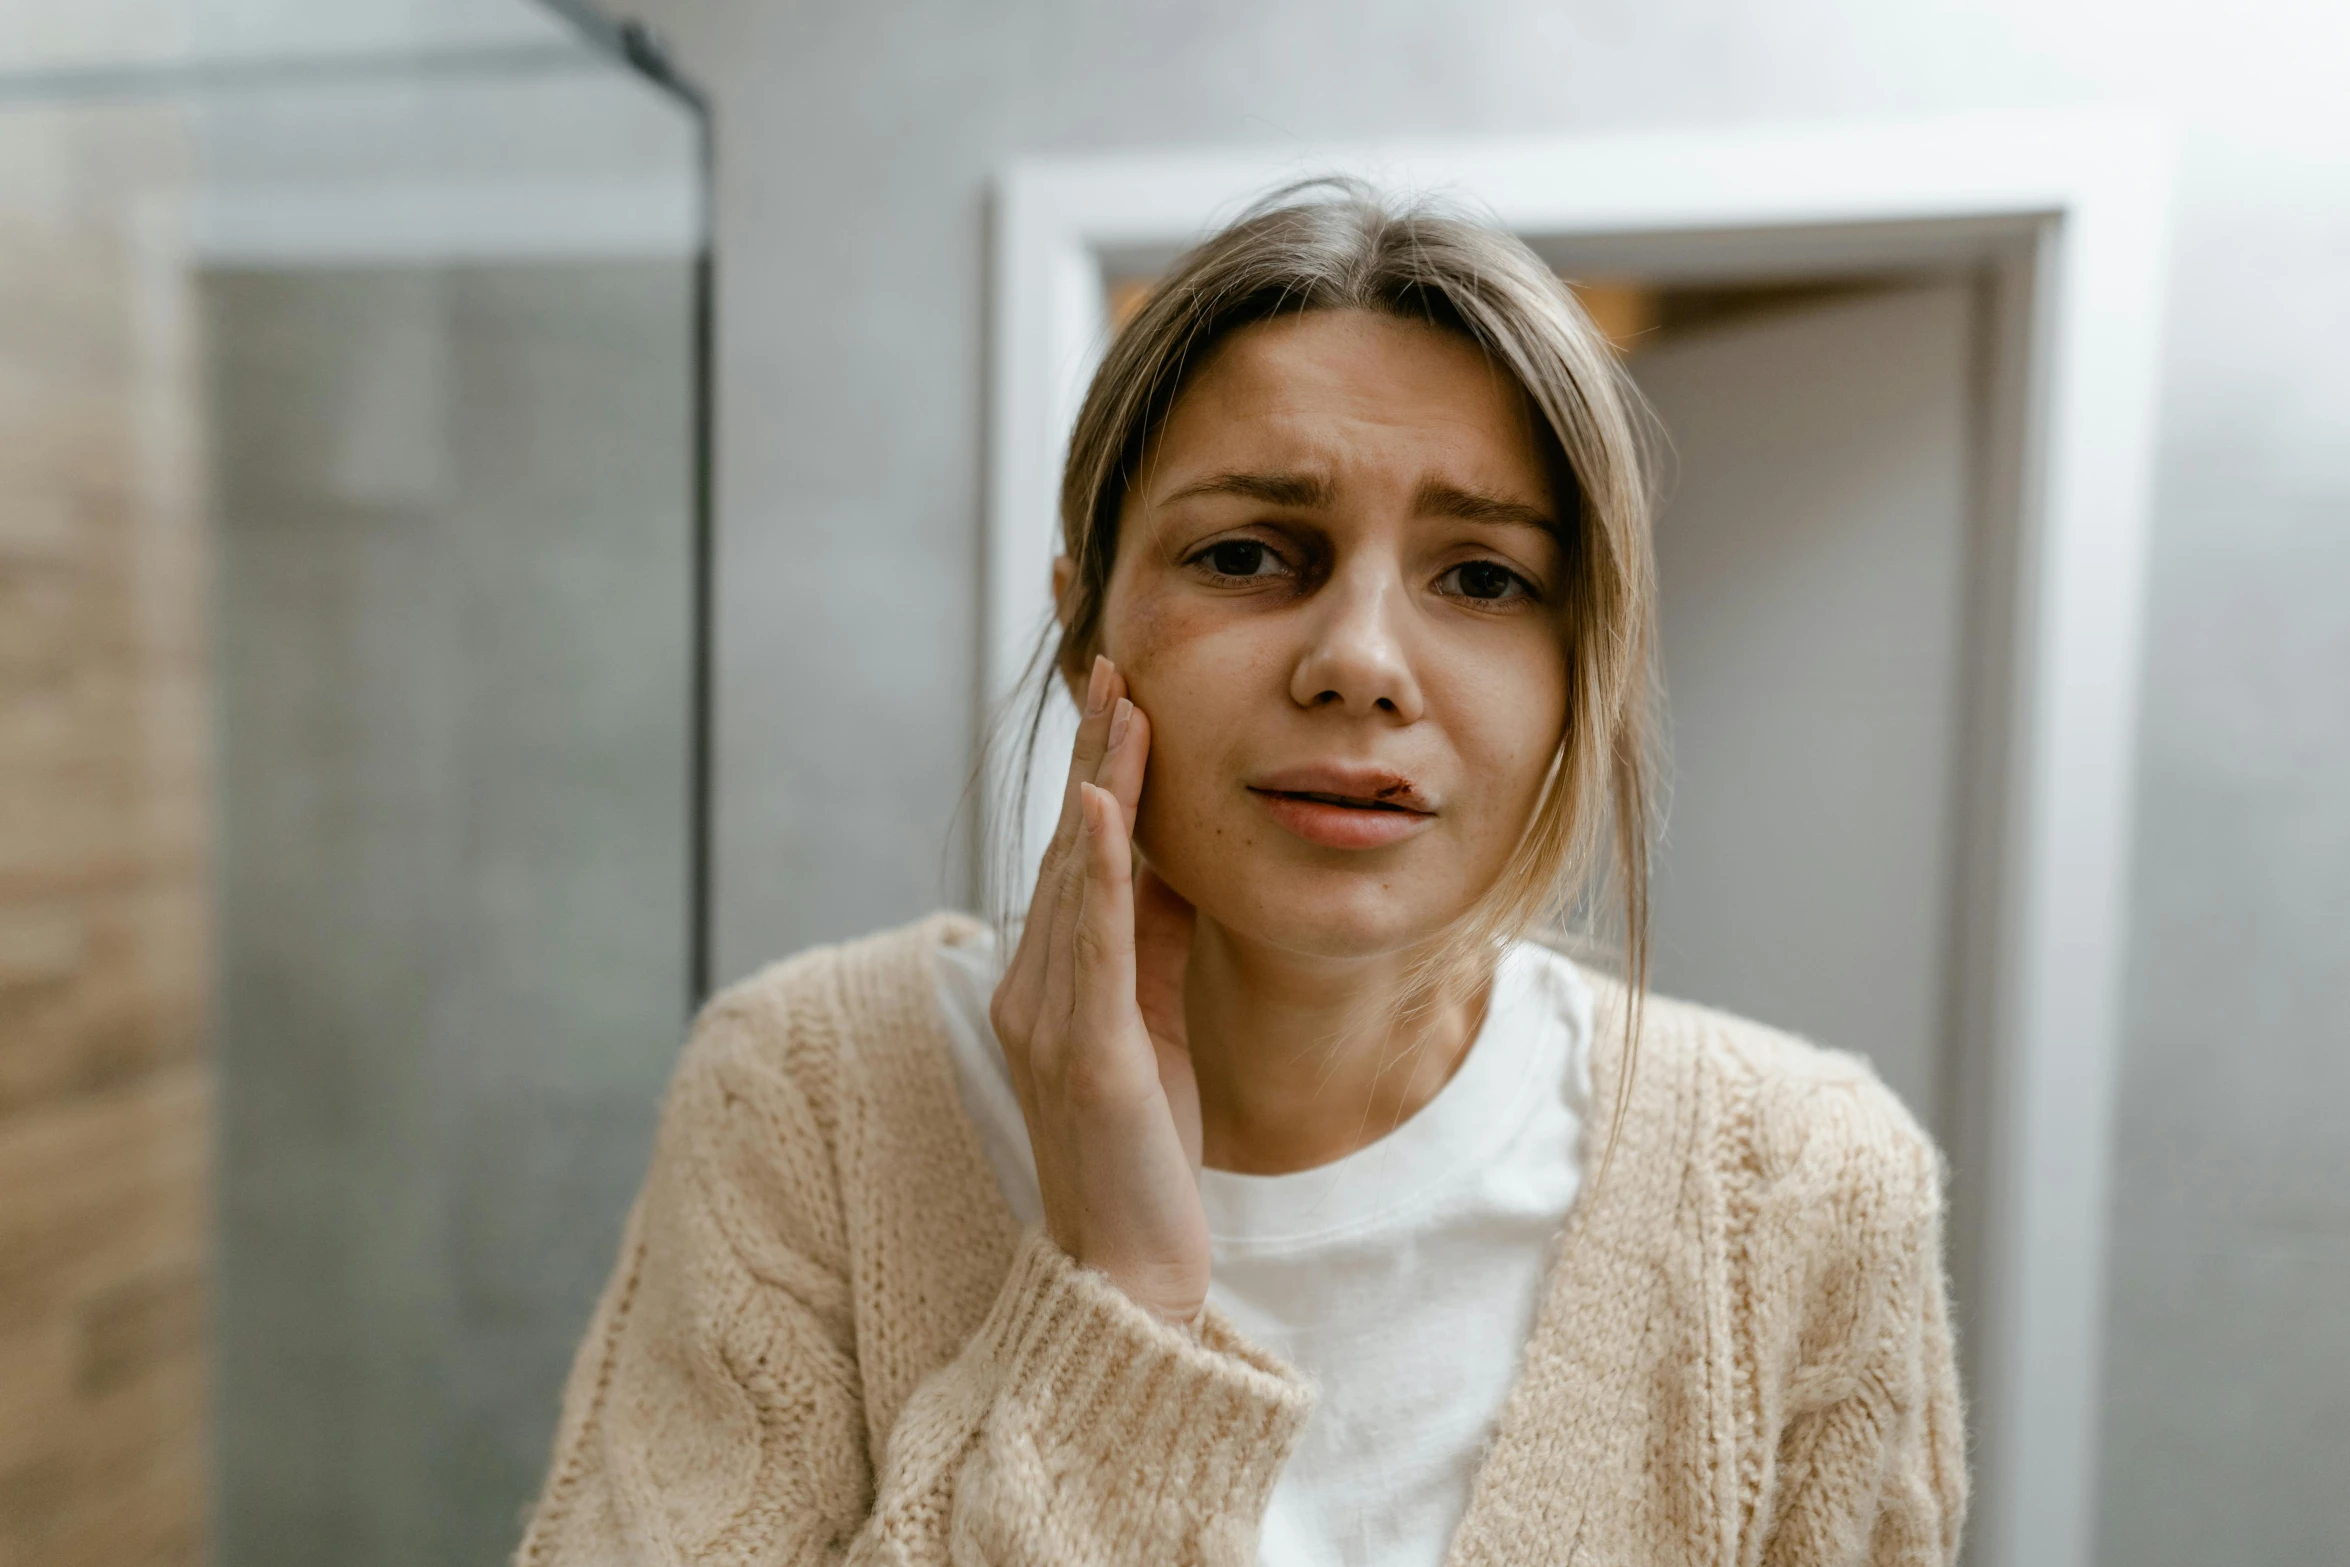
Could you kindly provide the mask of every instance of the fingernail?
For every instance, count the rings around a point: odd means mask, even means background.
[[[1116,704],[1110,725],[1108,744],[1110,749],[1117,749],[1124,740],[1133,711],[1133,705],[1129,699],[1121,697]]]
[[[1097,655],[1091,669],[1086,706],[1087,716],[1099,715],[1106,702],[1111,673],[1110,661],[1104,655]]]
[[[1090,838],[1097,832],[1097,809],[1092,798],[1094,786],[1080,782],[1081,816],[1081,824],[1084,834]]]

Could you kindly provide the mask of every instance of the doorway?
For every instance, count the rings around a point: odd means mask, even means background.
[[[1656,988],[1781,1025],[1818,1043],[1861,1053],[1941,1144],[1950,1144],[1943,1085],[1963,713],[1965,585],[1979,297],[1967,278],[1924,278],[1804,292],[1762,291],[1741,310],[1652,329],[1629,343],[1628,365],[1671,440],[1656,538],[1671,791],[1651,910]]]

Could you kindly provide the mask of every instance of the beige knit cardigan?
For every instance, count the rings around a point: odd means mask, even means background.
[[[1196,1334],[1163,1325],[1008,1213],[960,1100],[928,963],[934,943],[970,934],[960,916],[944,917],[781,963],[714,999],[696,1025],[670,1087],[650,1171],[567,1386],[551,1471],[517,1558],[523,1564],[1214,1564],[1252,1561],[1262,1510],[1315,1397],[1302,1377],[1246,1341],[1211,1307]],[[1562,1232],[1540,1310],[1448,1563],[1949,1563],[1966,1497],[1962,1426],[1940,1255],[1940,1168],[1933,1146],[1862,1063],[1710,1010],[1649,1000],[1616,1156]],[[1621,1074],[1621,988],[1595,974],[1594,1103],[1611,1106]]]

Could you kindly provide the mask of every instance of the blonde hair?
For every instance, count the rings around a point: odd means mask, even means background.
[[[1059,634],[1039,649],[1039,667],[1081,677],[1095,652],[1124,502],[1151,442],[1195,368],[1229,334],[1260,321],[1321,310],[1366,310],[1428,323],[1473,341],[1526,395],[1558,481],[1565,555],[1567,716],[1549,777],[1515,852],[1492,888],[1430,953],[1425,972],[1435,977],[1536,928],[1617,949],[1632,1004],[1626,1009],[1627,1067],[1647,971],[1648,846],[1653,804],[1655,598],[1645,408],[1609,345],[1556,274],[1511,233],[1425,202],[1395,205],[1358,180],[1321,178],[1278,189],[1177,261],[1112,338],[1074,425],[1060,492],[1062,549],[1075,568],[1061,607]],[[1026,733],[1032,745],[1046,695],[1041,681]],[[1608,942],[1598,928],[1612,900],[1618,929]]]

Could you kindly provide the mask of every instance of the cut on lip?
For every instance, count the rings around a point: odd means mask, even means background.
[[[1415,808],[1391,801],[1310,791],[1265,790],[1259,791],[1284,797],[1349,808],[1411,814],[1429,814]]]
[[[1378,809],[1422,816],[1437,815],[1436,804],[1406,775],[1388,767],[1353,761],[1322,761],[1269,768],[1244,781],[1257,793],[1288,798],[1300,803],[1355,809]]]

